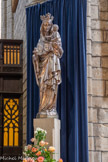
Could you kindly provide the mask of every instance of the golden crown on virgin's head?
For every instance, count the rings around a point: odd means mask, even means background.
[[[43,21],[41,22],[46,21],[51,21],[52,22],[54,18],[53,15],[52,17],[50,13],[46,13],[48,14],[42,16],[41,14],[40,19]]]

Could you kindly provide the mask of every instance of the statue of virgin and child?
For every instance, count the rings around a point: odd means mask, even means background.
[[[45,14],[47,15],[40,16],[42,23],[40,29],[40,37],[38,41],[37,45],[34,49],[32,59],[33,59],[33,63],[36,80],[37,84],[39,88],[39,94],[40,98],[39,111],[37,115],[37,118],[58,118],[58,116],[56,108],[57,98],[58,86],[61,82],[61,75],[60,58],[62,57],[63,53],[61,39],[60,35],[58,31],[59,29],[58,25],[52,23],[54,18],[50,13]]]

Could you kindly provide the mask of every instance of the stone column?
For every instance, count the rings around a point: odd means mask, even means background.
[[[87,43],[88,73],[88,120],[88,124],[89,132],[88,130],[89,135],[88,140],[89,138],[89,161],[92,162],[107,162],[108,160],[108,91],[107,93],[108,87],[108,56],[108,0],[88,0],[88,15],[87,20],[88,18],[87,27],[87,32],[88,30],[87,37]]]

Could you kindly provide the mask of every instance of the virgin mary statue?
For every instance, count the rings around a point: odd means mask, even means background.
[[[60,59],[62,56],[63,52],[60,35],[58,31],[58,25],[56,25],[52,23],[53,19],[53,15],[52,17],[50,13],[47,13],[47,14],[40,17],[42,21],[41,27],[40,30],[40,38],[38,42],[36,47],[34,49],[32,59],[33,57],[33,62],[36,80],[38,87],[39,85],[40,98],[39,113],[38,111],[37,117],[43,118],[46,117],[52,117],[56,118],[58,117],[56,109],[57,94],[58,86],[61,82],[61,76]]]

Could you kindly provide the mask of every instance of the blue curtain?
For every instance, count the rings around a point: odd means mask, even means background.
[[[86,77],[87,79],[86,70],[86,0],[50,0],[50,1],[30,7],[26,9],[27,25],[27,143],[30,143],[30,140],[33,136],[33,118],[35,118],[38,111],[39,101],[39,97],[38,88],[36,84],[34,73],[32,61],[32,52],[38,41],[40,34],[40,27],[41,23],[40,16],[49,12],[54,16],[54,23],[59,25],[59,31],[62,39],[62,43],[64,51],[63,56],[61,60],[62,78],[62,83],[59,87],[57,106],[58,113],[61,120],[61,156],[65,162],[88,162],[88,145],[87,122],[87,92]]]

